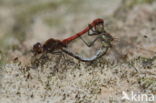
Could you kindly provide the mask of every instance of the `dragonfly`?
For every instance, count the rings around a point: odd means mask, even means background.
[[[77,33],[72,36],[69,37],[62,40],[60,40],[52,38],[48,39],[45,43],[41,44],[42,43],[38,42],[37,43],[33,45],[33,49],[34,55],[37,55],[43,53],[57,53],[59,49],[60,50],[65,53],[81,61],[85,62],[89,62],[93,61],[107,53],[108,49],[112,47],[112,42],[114,39],[111,34],[107,33],[104,28],[104,20],[100,18],[96,18],[98,19],[93,20],[86,28],[81,31]],[[85,58],[72,52],[68,49],[68,44],[75,40],[75,39],[80,38],[88,47],[92,47],[97,40],[100,40],[102,43],[102,47],[98,50],[97,51],[95,55],[89,58]],[[88,36],[92,36],[97,35],[97,36],[93,41],[89,43],[84,40],[81,36],[86,34],[87,32]]]

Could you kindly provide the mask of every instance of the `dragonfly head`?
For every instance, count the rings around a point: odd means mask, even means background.
[[[92,24],[94,25],[94,28],[97,33],[102,33],[104,30],[104,20],[100,18],[96,19],[95,19]]]
[[[37,42],[37,43],[33,45],[33,51],[35,55],[38,54],[42,53],[43,52],[43,48],[41,44],[42,43]]]

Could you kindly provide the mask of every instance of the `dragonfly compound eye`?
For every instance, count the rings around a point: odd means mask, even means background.
[[[104,25],[102,23],[98,23],[100,24],[97,24],[95,28],[96,32],[100,33],[104,32]]]
[[[43,52],[43,49],[41,43],[37,42],[39,43],[34,44],[33,48],[33,52],[36,54],[39,54]]]

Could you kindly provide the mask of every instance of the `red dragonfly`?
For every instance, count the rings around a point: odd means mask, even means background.
[[[99,19],[96,19],[91,23],[83,30],[81,32],[77,33],[74,35],[63,40],[59,40],[52,38],[48,39],[43,45],[40,43],[39,42],[34,45],[33,47],[33,51],[35,55],[43,53],[54,53],[58,51],[56,50],[61,50],[71,56],[82,61],[92,61],[100,57],[106,53],[108,49],[108,48],[112,46],[111,43],[114,40],[112,36],[104,30],[104,23],[103,19],[97,18]],[[104,45],[105,50],[101,50],[101,48],[96,54],[96,55],[91,58],[82,58],[82,57],[75,54],[66,49],[68,44],[79,37],[80,37],[85,44],[89,47],[90,47],[94,44],[96,40],[100,39]],[[85,34],[86,33],[88,32],[88,36],[98,35],[98,37],[94,38],[96,39],[91,42],[92,43],[87,43],[81,36]],[[92,31],[92,33],[89,32]]]

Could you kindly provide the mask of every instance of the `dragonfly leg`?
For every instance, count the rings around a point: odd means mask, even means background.
[[[92,47],[90,46],[94,45],[95,42],[99,39],[100,39],[100,37],[96,37],[92,42],[88,43],[81,37],[80,38],[88,47]]]

